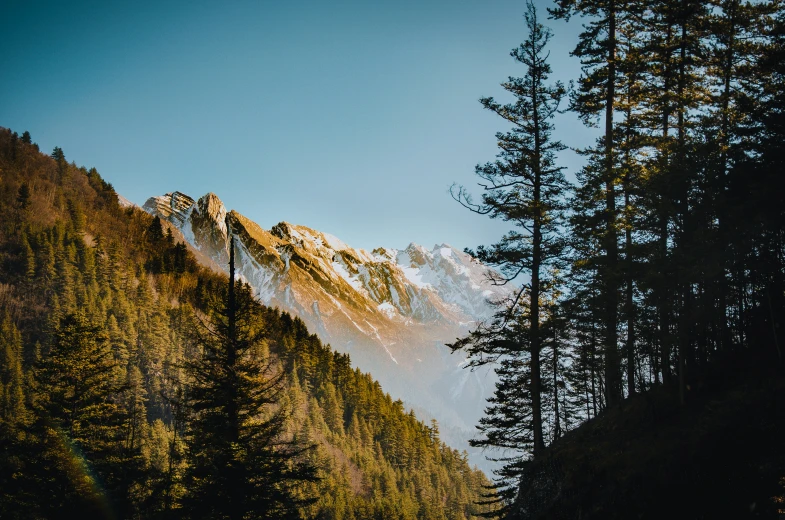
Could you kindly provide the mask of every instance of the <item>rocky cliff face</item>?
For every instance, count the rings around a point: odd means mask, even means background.
[[[488,374],[461,370],[465,358],[458,354],[451,354],[444,344],[464,335],[474,323],[490,316],[492,308],[487,301],[504,298],[512,291],[511,287],[494,285],[490,280],[496,273],[468,255],[445,244],[429,249],[413,244],[402,250],[379,248],[371,252],[350,247],[334,236],[305,227],[282,222],[267,231],[234,210],[228,212],[218,197],[211,193],[196,200],[178,191],[161,196],[150,198],[144,205],[145,210],[166,220],[180,230],[187,241],[215,265],[227,269],[229,235],[236,236],[237,271],[253,288],[258,298],[267,305],[281,308],[300,317],[310,329],[336,350],[349,353],[356,366],[371,373],[390,394],[437,418],[444,426],[473,435],[473,429],[493,388],[493,382]]]

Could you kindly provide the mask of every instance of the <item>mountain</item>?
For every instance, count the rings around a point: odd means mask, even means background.
[[[228,278],[210,257],[183,243],[178,229],[123,201],[97,171],[66,162],[60,149],[55,159],[6,129],[0,128],[0,485],[0,518],[187,518],[209,516],[209,511],[186,514],[196,493],[191,474],[197,459],[219,460],[197,422],[222,415],[193,405],[194,390],[205,380],[215,381],[215,374],[201,379],[190,367],[213,357],[206,346],[228,302]],[[272,503],[282,504],[291,494],[282,494],[282,486],[296,485],[298,497],[314,499],[299,509],[296,518],[467,519],[495,508],[475,505],[490,484],[483,472],[472,469],[463,453],[447,445],[438,426],[418,419],[368,374],[352,367],[350,357],[330,349],[297,317],[248,299],[239,328],[264,331],[263,339],[247,350],[241,363],[265,362],[265,373],[244,382],[271,399],[260,415],[245,416],[248,425],[275,415],[285,429],[272,439],[272,450],[309,449],[295,454],[297,461],[318,467],[319,481],[298,484],[263,459],[254,483],[268,486]],[[205,204],[199,215],[218,215],[220,206]],[[238,458],[244,457],[245,446],[237,447]],[[228,396],[225,409],[237,402]]]
[[[306,227],[282,222],[267,230],[236,211],[228,211],[216,194],[208,193],[197,200],[177,191],[148,199],[142,208],[172,224],[194,249],[210,260],[210,265],[228,266],[228,235],[236,236],[238,272],[253,288],[257,297],[266,305],[283,309],[300,317],[312,331],[338,351],[349,353],[357,366],[372,373],[390,393],[418,409],[428,412],[448,428],[459,429],[464,440],[474,434],[474,426],[482,413],[486,398],[493,391],[491,374],[461,370],[466,359],[460,354],[451,354],[444,344],[466,334],[473,324],[490,316],[494,310],[488,302],[508,297],[514,288],[494,284],[491,280],[499,275],[469,255],[445,244],[437,245],[430,250],[414,243],[401,250],[380,247],[370,252],[350,247],[335,236]]]

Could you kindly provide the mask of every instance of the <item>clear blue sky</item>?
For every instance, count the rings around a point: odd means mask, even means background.
[[[0,13],[0,124],[20,133],[27,129],[45,152],[60,145],[69,161],[96,167],[118,192],[139,205],[152,195],[178,190],[196,197],[213,190],[231,207],[268,228],[283,219],[335,234],[354,247],[404,247],[413,240],[428,247],[443,241],[460,248],[493,242],[506,227],[461,208],[447,193],[452,182],[475,186],[474,165],[495,158],[495,132],[506,128],[497,117],[483,110],[477,100],[482,96],[504,97],[500,82],[523,71],[508,54],[525,36],[523,1],[492,0],[342,1],[152,2],[4,0]],[[555,80],[577,78],[579,64],[568,54],[576,42],[580,19],[567,23],[544,20],[555,34],[550,56]],[[557,136],[570,146],[586,146],[594,136],[571,114],[557,120]],[[563,161],[573,172],[581,161],[568,152]],[[549,2],[540,1],[541,16]]]

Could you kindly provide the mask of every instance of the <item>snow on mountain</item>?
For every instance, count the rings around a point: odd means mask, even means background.
[[[491,283],[500,277],[497,273],[466,253],[445,244],[437,245],[430,251],[416,244],[410,244],[405,250],[397,252],[395,259],[409,281],[416,285],[433,289],[445,303],[455,305],[462,311],[476,320],[488,319],[494,310],[488,302],[498,301],[510,295],[512,287]]]
[[[117,197],[119,205],[124,208],[138,207],[138,206],[121,195],[117,193]]]
[[[493,388],[493,381],[486,373],[463,371],[464,356],[450,353],[445,344],[465,335],[473,324],[490,316],[493,310],[489,302],[510,295],[513,287],[493,285],[494,271],[470,256],[445,244],[435,246],[430,250],[413,243],[403,250],[379,248],[371,252],[351,247],[336,237],[307,227],[282,222],[267,230],[235,211],[228,211],[216,195],[210,193],[196,200],[179,191],[148,199],[143,208],[179,229],[186,241],[208,261],[203,263],[228,269],[228,247],[230,233],[236,237],[237,273],[254,288],[255,294],[264,304],[280,308],[300,317],[312,331],[338,351],[349,353],[355,365],[372,374],[391,395],[429,413],[442,423],[471,435]]]

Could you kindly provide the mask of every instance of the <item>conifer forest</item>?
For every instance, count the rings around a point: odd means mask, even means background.
[[[300,318],[258,302],[251,287],[235,274],[235,241],[229,241],[227,275],[208,268],[168,221],[121,202],[107,175],[68,160],[66,149],[41,150],[27,130],[0,128],[0,518],[215,519],[447,519],[780,518],[785,514],[785,4],[780,0],[556,0],[545,10],[529,1],[521,5],[520,45],[511,50],[509,78],[487,78],[489,89],[502,80],[503,98],[481,97],[477,109],[495,115],[497,155],[475,166],[477,185],[452,185],[453,205],[503,223],[509,231],[465,251],[496,272],[495,284],[513,286],[512,296],[492,301],[493,316],[442,348],[468,356],[465,370],[492,369],[496,383],[470,445],[481,448],[497,469],[487,475],[441,438],[438,422],[422,418],[320,338]],[[557,22],[581,28],[572,56],[580,60],[582,72],[567,83],[552,78],[554,32],[547,26]],[[575,147],[559,137],[565,114],[595,130],[596,141],[578,151],[581,167],[574,171],[563,164],[564,152]]]

